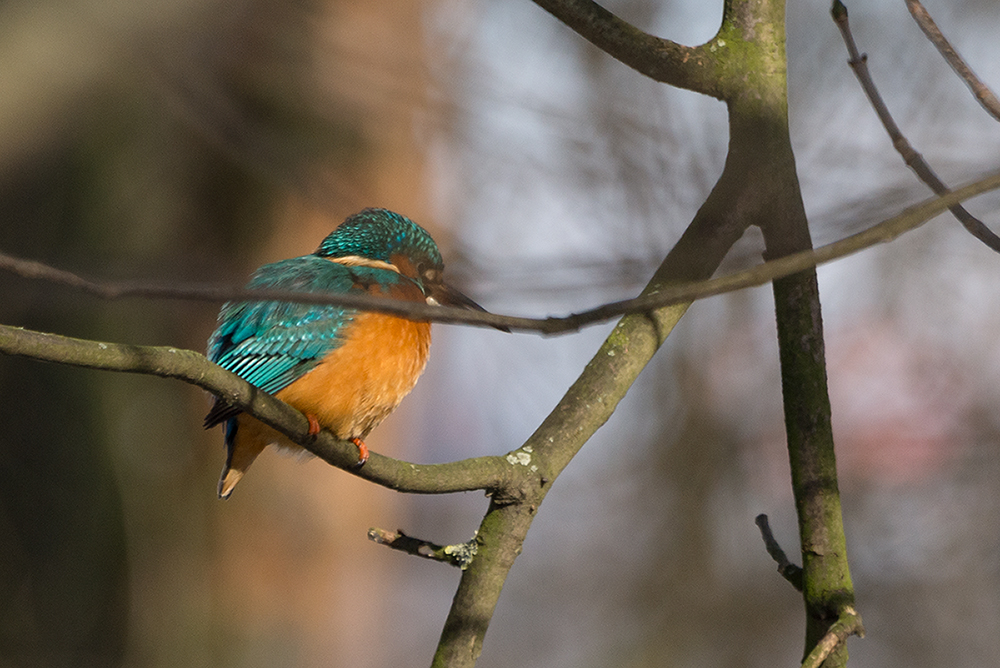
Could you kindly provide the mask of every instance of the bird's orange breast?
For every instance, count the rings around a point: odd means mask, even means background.
[[[387,416],[413,388],[427,362],[431,338],[430,323],[415,322],[384,314],[363,313],[356,316],[348,332],[345,343],[331,352],[313,369],[301,378],[276,393],[277,397],[301,411],[315,416],[320,424],[342,439],[362,438]]]

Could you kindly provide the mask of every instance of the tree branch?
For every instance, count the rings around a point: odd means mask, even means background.
[[[709,49],[702,47],[689,47],[651,35],[623,20],[591,0],[534,0],[534,2],[601,50],[635,70],[656,81],[722,99],[723,94],[719,86],[719,79],[709,66],[714,57]]]
[[[636,298],[612,302],[566,316],[551,316],[540,318],[509,316],[360,295],[321,294],[274,290],[250,290],[232,287],[196,285],[160,285],[148,283],[122,283],[93,281],[34,261],[17,258],[0,252],[0,268],[25,277],[65,285],[105,299],[142,298],[161,298],[219,302],[230,300],[274,300],[325,305],[337,305],[396,315],[416,320],[487,327],[505,326],[514,330],[538,332],[547,335],[565,334],[630,313],[639,313],[756,286],[859,252],[877,244],[888,242],[916,228],[958,203],[983,193],[1000,188],[1000,171],[912,207],[867,229],[830,244],[768,261],[756,267],[711,280],[675,282],[663,285]]]
[[[634,382],[691,304],[687,301],[623,317],[571,387],[525,444],[509,460],[524,474],[524,485],[516,488],[522,496],[512,499],[494,493],[489,509],[478,531],[479,553],[464,573],[447,619],[432,666],[436,668],[467,668],[475,665],[501,590],[539,507],[556,478],[593,434],[607,421]],[[736,203],[743,194],[746,183],[735,164],[728,160],[723,174],[686,230],[659,268],[639,299],[652,296],[674,284],[695,281],[710,276],[748,225]]]
[[[802,668],[819,668],[826,660],[834,650],[845,642],[847,638],[853,635],[863,638],[865,634],[861,616],[851,605],[844,607],[838,619],[803,661]]]
[[[789,561],[786,554],[774,536],[770,528],[767,515],[762,513],[755,518],[755,522],[759,529],[768,553],[777,564],[779,573],[799,591],[803,591],[802,568]]]
[[[956,73],[963,79],[983,108],[998,121],[1000,121],[1000,101],[996,96],[975,74],[944,36],[930,15],[919,0],[906,0],[906,4],[911,14],[918,25]]]
[[[153,375],[165,378],[174,378],[205,389],[283,433],[310,452],[330,464],[371,482],[402,492],[436,494],[475,490],[499,490],[509,484],[513,467],[502,457],[480,457],[447,464],[419,465],[386,457],[373,452],[364,467],[357,469],[357,448],[352,443],[338,440],[326,430],[315,436],[309,434],[308,420],[295,409],[252,385],[193,351],[170,347],[140,346],[83,340],[0,325],[0,352],[86,368]]]
[[[838,486],[830,403],[827,382],[821,302],[815,268],[783,277],[772,282],[775,308],[785,428],[802,555],[802,588],[806,611],[806,651],[810,653],[828,632],[831,622],[843,605],[854,602]],[[798,184],[788,132],[782,132],[782,140],[759,146],[756,152],[761,163],[756,173],[767,174],[766,182],[758,184],[760,210],[756,211],[765,242],[765,257],[772,258],[809,251],[812,242]],[[846,665],[847,653],[840,651],[830,658],[829,668]],[[784,84],[783,75],[772,82],[775,87]],[[787,116],[787,107],[771,111]],[[753,151],[753,141],[744,150]],[[741,122],[753,122],[753,115]]]
[[[943,195],[949,192],[948,186],[942,182],[924,159],[909,143],[895,122],[874,83],[867,67],[867,55],[859,53],[850,29],[847,9],[840,0],[835,0],[831,13],[842,35],[850,57],[849,63],[895,147],[906,163],[932,191],[939,195]],[[948,208],[952,213],[971,234],[996,252],[1000,252],[1000,238],[989,229],[984,223],[973,216],[961,205],[956,204]]]
[[[466,543],[444,546],[408,536],[401,529],[394,532],[372,527],[368,532],[368,538],[374,542],[409,554],[430,560],[444,562],[464,570],[469,566],[478,551],[478,543],[476,537]]]

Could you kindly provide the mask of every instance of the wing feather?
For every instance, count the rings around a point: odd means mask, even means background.
[[[329,352],[343,344],[345,332],[358,311],[341,307],[266,301],[226,303],[221,310],[217,328],[209,340],[207,357],[221,366],[235,373],[266,392],[274,394],[310,371]],[[305,256],[262,266],[247,284],[248,289],[287,289],[312,293],[321,292],[347,293],[355,291],[351,271],[346,267],[315,256]],[[239,410],[218,399],[204,422],[210,427],[238,414]]]
[[[226,303],[220,312],[219,323],[208,344],[208,358],[270,394],[275,394],[313,369],[325,356],[345,342],[349,328],[359,311],[349,308],[272,301]],[[388,295],[392,288],[402,283],[412,283],[409,279],[387,269],[359,266],[347,266],[313,255],[268,264],[258,269],[247,285],[248,289],[286,289],[306,292],[361,293],[378,293]],[[205,419],[205,427],[211,427],[237,415],[241,411],[218,399]],[[407,285],[412,291],[417,286]]]

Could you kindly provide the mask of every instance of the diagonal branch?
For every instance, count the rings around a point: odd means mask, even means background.
[[[911,14],[918,25],[956,73],[963,79],[983,108],[996,119],[1000,122],[1000,101],[996,96],[975,74],[944,36],[930,15],[919,0],[905,0]]]
[[[867,55],[859,53],[850,29],[847,9],[840,0],[835,0],[831,13],[841,32],[850,56],[849,63],[892,141],[893,145],[916,175],[938,195],[943,195],[949,192],[949,188],[942,182],[924,159],[909,143],[893,119],[873,81],[867,66]],[[972,215],[961,205],[955,204],[949,208],[953,214],[971,234],[996,252],[1000,252],[1000,238],[995,234],[981,221]]]
[[[294,442],[328,463],[374,483],[402,492],[435,494],[484,489],[495,490],[506,486],[511,466],[501,457],[481,457],[447,464],[417,465],[372,453],[364,467],[357,469],[357,449],[352,443],[336,440],[328,430],[311,437],[307,419],[295,409],[218,366],[194,351],[170,347],[140,346],[83,340],[0,325],[0,352],[86,368],[153,375],[165,378],[175,378],[207,390],[285,434]]]
[[[474,666],[506,578],[521,548],[537,511],[556,478],[588,440],[609,419],[624,396],[689,307],[689,301],[641,313],[631,313],[622,318],[570,388],[510,462],[527,474],[519,499],[495,494],[478,532],[479,553],[463,573],[431,667],[436,668],[467,668]],[[644,290],[645,297],[678,282],[694,281],[711,275],[748,225],[741,209],[732,205],[745,193],[746,181],[729,160],[723,174],[692,221]]]

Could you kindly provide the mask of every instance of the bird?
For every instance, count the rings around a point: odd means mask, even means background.
[[[412,391],[428,360],[432,325],[391,315],[337,306],[271,301],[242,301],[223,304],[207,347],[210,360],[302,412],[308,418],[311,435],[327,429],[340,440],[352,441],[358,449],[360,467],[370,456],[363,439]],[[373,296],[485,311],[476,302],[443,282],[444,264],[438,246],[426,230],[403,215],[381,208],[368,208],[350,216],[331,232],[312,254],[267,264],[255,270],[246,288]],[[227,499],[255,459],[269,445],[302,450],[288,438],[217,396],[203,423],[206,429],[223,423],[226,458],[218,486],[218,498]]]

